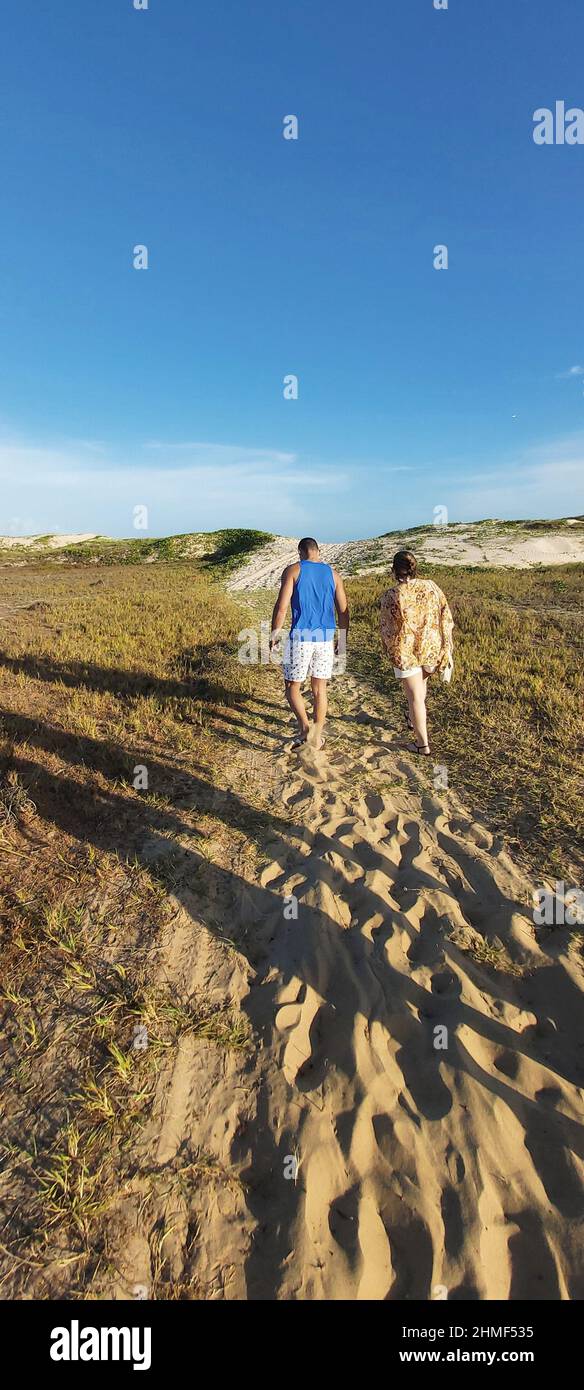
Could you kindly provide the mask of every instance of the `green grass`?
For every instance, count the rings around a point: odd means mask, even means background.
[[[90,563],[101,566],[136,565],[154,562],[183,562],[190,559],[208,570],[223,574],[229,572],[257,549],[273,539],[272,534],[250,529],[241,528],[223,530],[207,533],[185,533],[168,537],[156,538],[140,536],[118,540],[99,536],[91,540],[54,549],[48,547],[49,536],[38,537],[33,548],[17,546],[0,550],[0,564],[11,565],[25,563],[28,567],[40,563],[52,566]]]
[[[525,520],[484,519],[476,522],[449,522],[448,527],[444,529],[455,534],[468,532],[481,534],[486,532],[490,535],[509,533],[536,532],[542,534],[548,532],[556,532],[565,527],[570,534],[584,530],[584,517]],[[434,523],[425,523],[400,532],[395,531],[383,533],[383,538],[400,535],[413,538],[434,535],[437,529]]]
[[[201,560],[204,566],[218,571],[223,575],[238,567],[246,557],[250,556],[255,551],[274,539],[272,534],[255,530],[237,529],[228,529],[214,533],[208,537],[214,548],[202,555]]]

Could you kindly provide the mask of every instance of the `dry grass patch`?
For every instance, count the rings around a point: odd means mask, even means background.
[[[0,651],[0,960],[0,1212],[3,1226],[1,1287],[4,1296],[99,1296],[111,1286],[107,1216],[140,1168],[140,1138],[150,1119],[159,1070],[187,1035],[207,1046],[240,1051],[250,1044],[247,1020],[226,1000],[215,1003],[165,982],[158,967],[159,942],[177,911],[174,872],[186,863],[193,883],[198,883],[215,835],[227,840],[232,832],[215,797],[224,747],[215,729],[219,711],[232,709],[250,688],[251,677],[233,656],[240,612],[213,582],[186,566],[104,571],[97,581],[93,571],[31,568],[3,575],[4,598],[13,611]],[[179,1182],[229,1181],[197,1153]],[[163,1297],[198,1297],[193,1285],[177,1286],[160,1271],[154,1282]]]

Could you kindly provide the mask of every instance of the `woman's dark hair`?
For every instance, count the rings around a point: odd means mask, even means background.
[[[415,577],[417,573],[417,560],[413,553],[409,550],[400,550],[394,556],[392,564],[393,571],[398,580]]]

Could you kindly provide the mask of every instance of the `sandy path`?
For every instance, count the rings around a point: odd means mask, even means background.
[[[209,893],[223,932],[209,932],[211,910],[200,878],[192,895],[187,883],[177,897],[177,919],[163,949],[164,977],[238,1003],[250,1022],[255,1044],[246,1057],[186,1041],[170,1071],[161,1071],[157,1106],[143,1152],[171,1194],[159,1203],[170,1229],[164,1253],[174,1279],[196,1274],[204,1297],[238,1299],[425,1299],[436,1297],[496,1299],[564,1299],[584,1294],[582,1259],[583,1175],[582,1083],[584,1078],[581,958],[563,930],[538,946],[530,916],[531,886],[484,829],[464,814],[453,792],[430,792],[415,759],[400,749],[401,734],[387,728],[355,679],[347,677],[344,715],[332,723],[326,753],[281,751],[289,720],[269,699],[249,702],[257,721],[227,728],[233,787],[244,797],[250,756],[264,786],[261,835],[269,847],[260,879],[235,892],[234,865],[209,876]],[[223,1174],[187,1192],[171,1181],[194,1138]],[[139,1221],[131,1239],[125,1234],[125,1281],[149,1281],[152,1240]],[[480,963],[467,947],[502,942],[496,966]],[[284,912],[286,895],[296,895],[298,917]]]

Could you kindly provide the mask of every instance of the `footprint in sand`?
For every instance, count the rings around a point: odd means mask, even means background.
[[[459,996],[461,991],[461,983],[459,979],[452,971],[447,969],[434,974],[431,979],[431,988],[433,993],[442,997],[449,999]]]
[[[487,941],[496,933],[510,952],[518,949],[513,924],[531,890],[520,871],[494,853],[490,835],[449,796],[448,812],[419,785],[410,762],[389,748],[396,731],[370,728],[364,748],[350,722],[360,707],[360,684],[355,680],[347,692],[348,720],[338,729],[338,743],[299,772],[287,771],[281,800],[294,824],[289,856],[272,851],[273,862],[262,873],[261,889],[276,896],[293,883],[299,902],[298,920],[279,923],[270,946],[270,970],[283,981],[273,1009],[270,1082],[258,1102],[257,1137],[266,1177],[249,1264],[266,1269],[274,1252],[270,1296],[348,1299],[428,1300],[436,1283],[446,1283],[450,1299],[567,1298],[579,1287],[573,1229],[584,1213],[581,1176],[574,1154],[578,1131],[574,1117],[581,1107],[575,1046],[566,1052],[568,1006],[574,999],[562,959],[546,954],[530,937],[530,980],[480,964],[449,940],[450,929],[473,926]],[[276,1129],[294,1136],[302,1162],[302,1180],[286,1207],[269,1134]],[[442,1053],[433,1046],[434,1025],[448,1020],[450,1043]],[[381,765],[396,783],[388,792],[377,784]],[[300,847],[296,842],[300,822],[306,834]]]
[[[463,1181],[466,1171],[463,1156],[449,1144],[447,1148],[446,1157],[445,1161],[448,1174],[452,1183],[459,1184]]]

